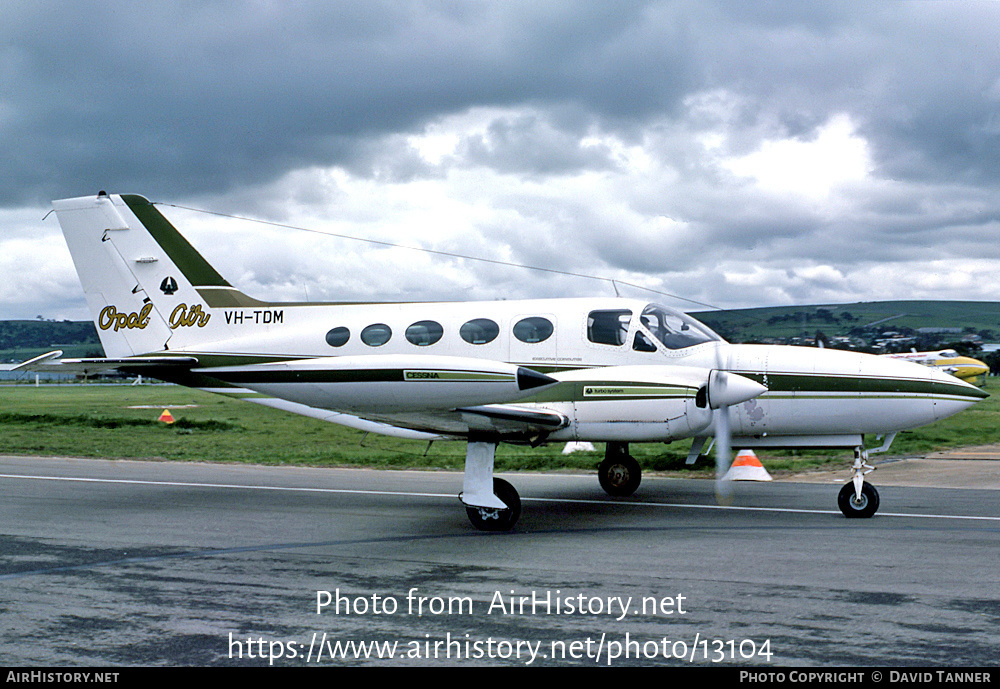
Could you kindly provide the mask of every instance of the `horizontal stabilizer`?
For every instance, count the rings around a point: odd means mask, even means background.
[[[56,350],[36,357],[13,366],[10,370],[14,371],[21,370],[30,371],[37,370],[37,367],[61,356],[63,352],[60,350]]]
[[[93,358],[57,359],[63,352],[57,351],[30,360],[16,366],[13,370],[20,370],[72,374],[76,373],[87,374],[117,370],[142,372],[151,368],[161,368],[166,367],[182,369],[190,369],[198,364],[197,358],[191,357],[167,356],[112,358]]]

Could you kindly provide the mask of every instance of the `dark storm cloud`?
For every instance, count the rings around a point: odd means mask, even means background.
[[[174,195],[261,182],[306,165],[348,165],[371,154],[370,141],[388,133],[415,130],[434,117],[477,106],[533,104],[579,111],[580,119],[599,118],[626,136],[649,119],[680,116],[679,103],[689,93],[723,87],[748,96],[747,148],[770,128],[794,137],[822,123],[834,109],[852,111],[873,137],[880,162],[894,175],[932,177],[940,167],[976,180],[997,174],[998,99],[997,46],[993,35],[1000,9],[979,3],[764,3],[615,2],[611,3],[432,3],[395,1],[355,3],[54,3],[16,3],[1,29],[4,94],[0,109],[6,205],[79,191],[84,181]],[[517,149],[531,140],[513,140],[509,150],[537,169],[561,165],[559,150],[536,150],[533,159]]]
[[[16,2],[5,7],[0,43],[0,205],[15,210],[106,188],[243,215],[317,224],[328,219],[374,234],[431,220],[416,238],[431,244],[436,225],[447,226],[445,249],[580,272],[634,276],[704,301],[808,300],[811,293],[882,296],[902,283],[870,286],[865,275],[916,275],[903,262],[995,257],[1000,213],[1000,47],[995,38],[1000,4],[983,2],[473,2],[464,0],[309,3],[271,2],[180,2],[139,5],[113,1],[97,3]],[[841,123],[839,143],[857,153],[853,170],[809,186],[786,171],[773,151],[790,142],[822,151],[813,168],[837,163],[820,139],[833,123]],[[262,286],[287,284],[296,261],[271,255],[278,272],[243,265]],[[528,297],[532,282],[503,285],[497,272],[496,292]]]
[[[635,49],[631,39],[650,42],[641,4],[617,3],[599,6],[537,3],[324,3],[313,6],[288,3],[180,3],[143,5],[108,3],[26,3],[7,13],[2,35],[5,91],[0,126],[6,151],[4,201],[10,203],[79,190],[81,180],[175,194],[259,182],[306,164],[349,164],[356,147],[368,137],[413,128],[436,115],[483,104],[567,101],[627,114],[639,107],[659,107],[683,70],[650,73],[679,48],[674,40],[654,48],[655,60]]]

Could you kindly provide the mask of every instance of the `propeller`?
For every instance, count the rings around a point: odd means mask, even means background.
[[[731,483],[723,478],[730,468],[731,456],[731,429],[729,413],[729,407],[754,398],[767,391],[766,386],[743,376],[726,371],[722,362],[721,343],[716,350],[716,368],[710,372],[708,387],[708,403],[713,412],[716,464],[716,497],[719,504],[727,505],[731,503],[732,488]]]
[[[731,505],[732,493],[731,483],[724,478],[730,467],[731,459],[731,431],[729,415],[729,404],[724,404],[714,410],[713,419],[714,421],[716,473],[715,490],[717,503],[721,505]],[[720,381],[723,388],[728,387],[728,377],[725,372],[718,369],[712,372]]]

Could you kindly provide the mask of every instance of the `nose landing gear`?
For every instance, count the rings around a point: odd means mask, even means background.
[[[880,502],[879,494],[876,488],[864,480],[864,476],[875,470],[875,466],[868,464],[868,451],[861,446],[854,449],[855,459],[852,468],[852,479],[841,488],[838,497],[838,506],[846,518],[870,518],[877,512]],[[881,447],[878,451],[884,451]],[[887,444],[882,447],[887,448]]]

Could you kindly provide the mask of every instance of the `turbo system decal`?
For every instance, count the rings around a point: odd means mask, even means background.
[[[108,330],[112,328],[117,331],[123,328],[132,329],[144,329],[148,324],[150,319],[149,315],[152,310],[152,304],[147,304],[138,312],[126,313],[118,312],[115,306],[111,305],[104,308],[99,314],[98,325],[101,330]]]

